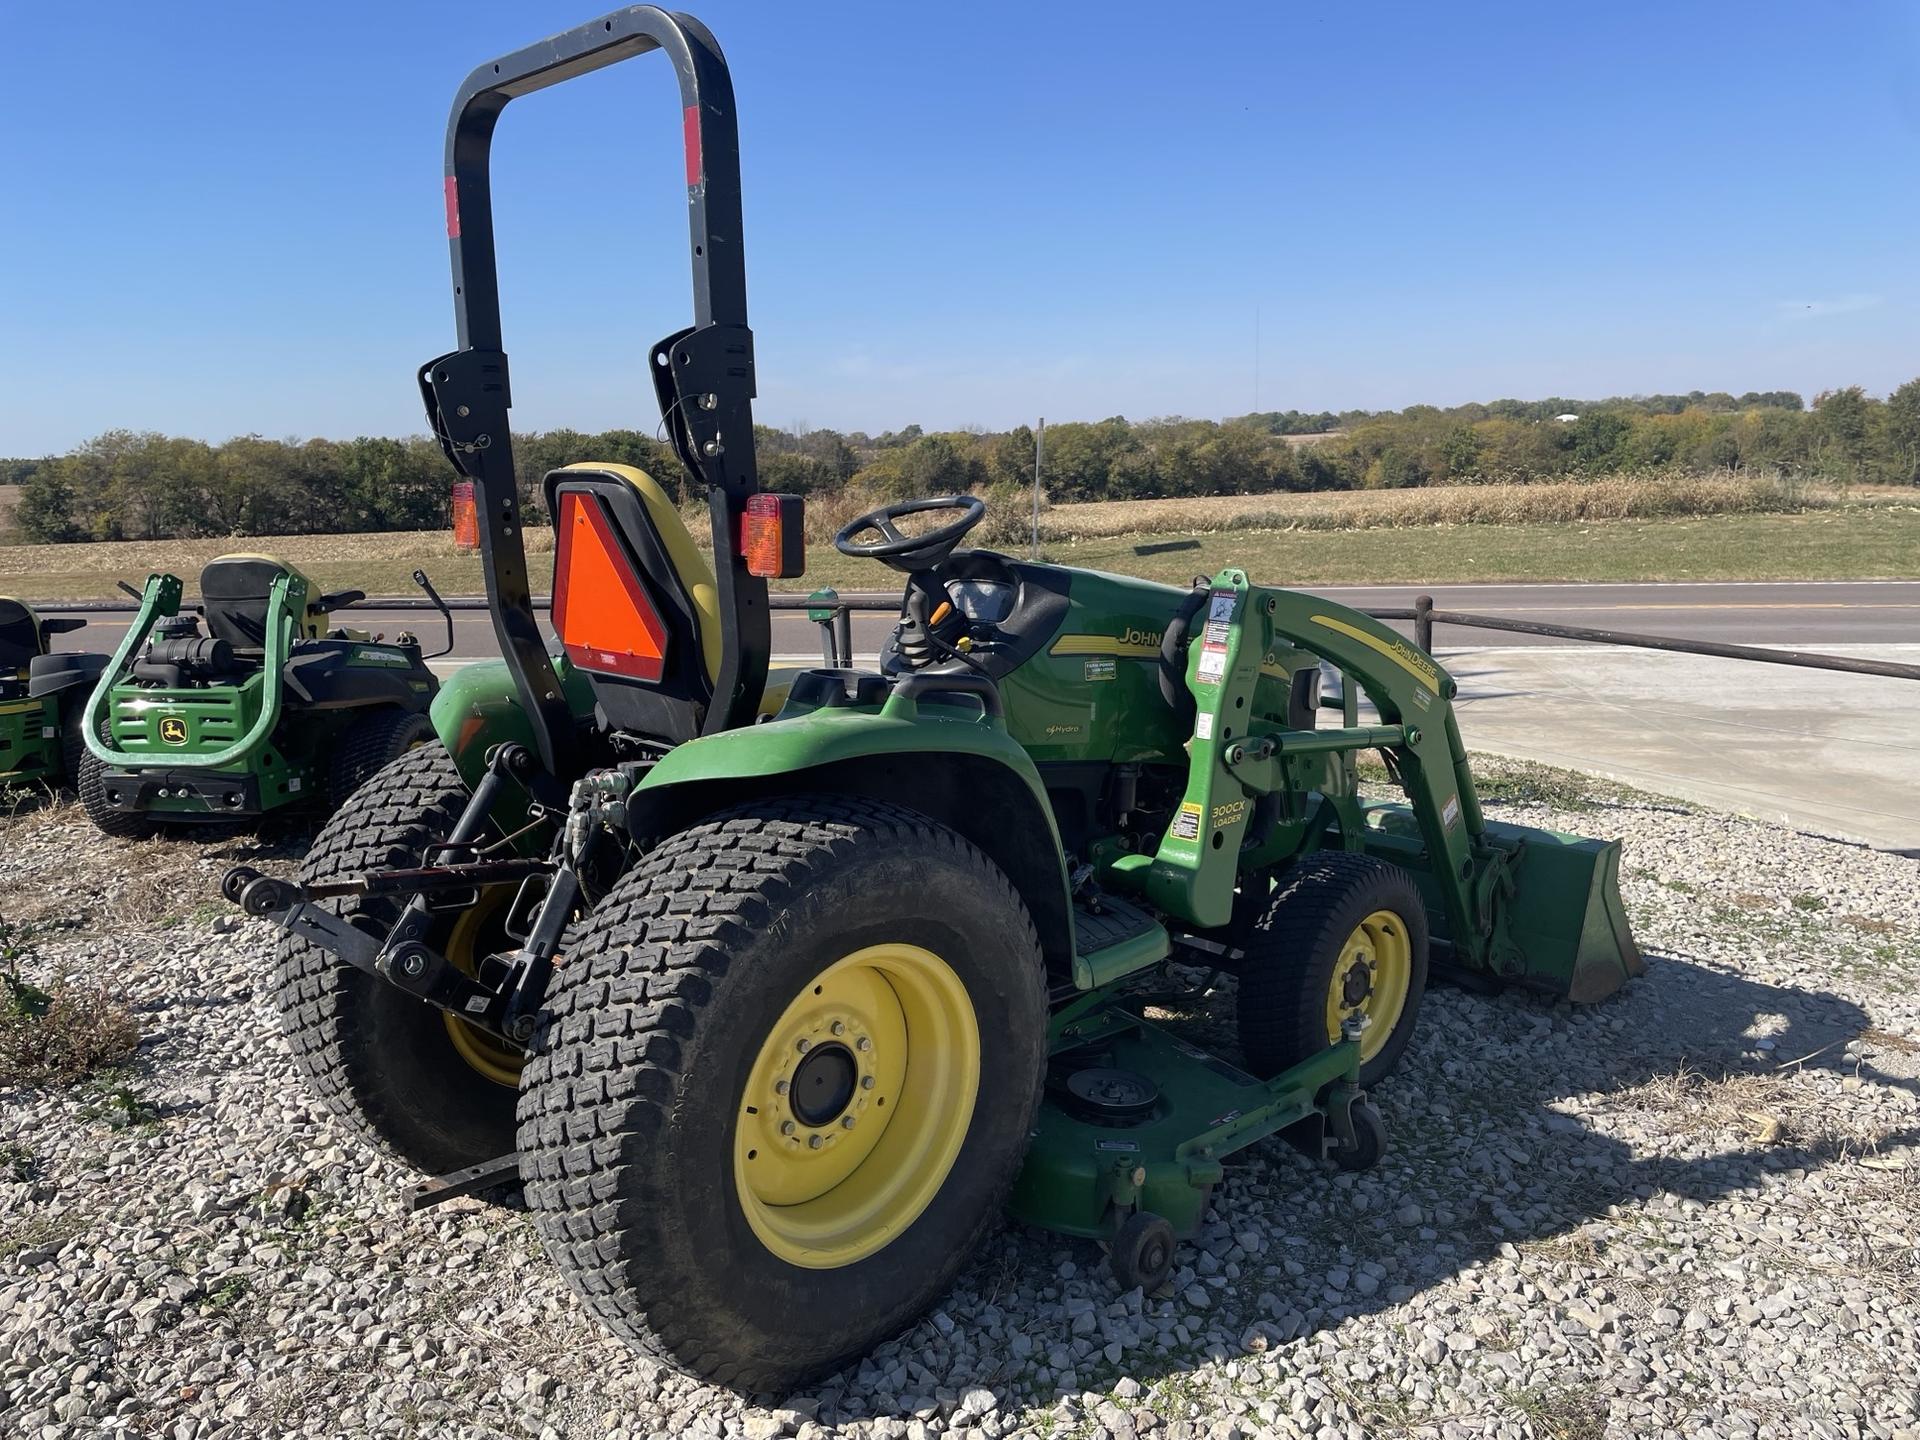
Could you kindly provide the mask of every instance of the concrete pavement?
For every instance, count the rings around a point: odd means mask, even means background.
[[[1920,682],[1598,645],[1451,648],[1437,644],[1438,657],[1461,686],[1456,713],[1468,748],[1601,775],[1647,790],[1807,831],[1854,840],[1879,848],[1920,854]],[[1843,654],[1920,664],[1920,644],[1824,647]]]

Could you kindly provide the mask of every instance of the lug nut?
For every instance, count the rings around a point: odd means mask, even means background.
[[[875,1077],[869,1075],[861,1077],[861,1089],[871,1090],[875,1084]]]
[[[863,1036],[856,1041],[856,1047],[859,1051],[866,1052],[871,1050],[872,1046],[872,1042],[869,1037]]]
[[[844,1034],[845,1028],[843,1022],[836,1020],[830,1024],[830,1031],[833,1035],[838,1036]]]
[[[789,1082],[783,1079],[775,1082],[773,1089],[777,1095],[784,1095],[789,1092]]]
[[[855,1127],[855,1118],[851,1115],[847,1115],[842,1118],[841,1122],[842,1128],[850,1130]]]
[[[818,1149],[822,1147],[824,1143],[824,1137],[817,1133],[810,1135],[808,1143],[810,1148],[814,1149]]]
[[[797,1050],[803,1054],[807,1052],[811,1049],[811,1041],[806,1038],[800,1038],[797,1043]]]
[[[795,1133],[796,1127],[795,1123],[790,1120],[782,1123],[780,1130],[781,1134],[786,1135],[791,1135]]]

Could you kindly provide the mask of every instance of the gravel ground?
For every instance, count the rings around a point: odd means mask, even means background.
[[[1628,837],[1626,895],[1651,971],[1618,999],[1586,1010],[1444,989],[1430,995],[1409,1060],[1376,1097],[1391,1128],[1391,1154],[1367,1176],[1340,1176],[1276,1143],[1244,1151],[1166,1292],[1117,1294],[1098,1248],[1012,1227],[992,1241],[930,1318],[808,1394],[746,1400],[639,1361],[598,1331],[543,1260],[523,1212],[470,1199],[408,1217],[397,1199],[409,1178],[373,1160],[297,1083],[262,984],[272,935],[205,902],[219,869],[251,845],[125,845],[89,835],[70,806],[0,818],[0,906],[10,918],[56,921],[26,973],[117,976],[147,1037],[129,1070],[66,1091],[0,1090],[0,1434],[46,1439],[122,1433],[186,1440],[281,1436],[826,1436],[1227,1440],[1255,1436],[1873,1436],[1920,1440],[1920,1001],[1920,863],[1639,798],[1494,805],[1494,815]]]

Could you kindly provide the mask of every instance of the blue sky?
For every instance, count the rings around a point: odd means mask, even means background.
[[[877,430],[1057,419],[1308,409],[1659,390],[1890,387],[1919,373],[1920,6],[1881,4],[1498,5],[784,4],[713,0],[699,9],[733,62],[743,136],[749,281],[765,422]],[[470,66],[594,14],[591,3],[120,4],[3,3],[0,30],[9,76],[0,104],[0,456],[57,451],[112,425],[205,436],[418,433],[413,367],[452,344],[439,162],[447,103]],[[654,424],[645,347],[688,317],[676,100],[665,64],[650,56],[513,104],[496,140],[495,184],[517,429]]]

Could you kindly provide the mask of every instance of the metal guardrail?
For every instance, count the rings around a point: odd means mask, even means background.
[[[1434,627],[1439,624],[1535,635],[1631,648],[1640,648],[1920,681],[1920,665],[1782,649],[1520,620],[1436,609],[1431,596],[1420,595],[1411,609],[1369,611],[1375,618],[1412,620],[1415,627],[1415,640],[1422,652],[1432,653]]]
[[[1436,625],[1524,634],[1629,648],[1638,648],[1920,681],[1920,665],[1853,657],[1520,620],[1436,608],[1431,596],[1419,595],[1412,607],[1383,607],[1363,611],[1375,619],[1413,622],[1416,645],[1431,655]],[[852,661],[851,619],[852,613],[898,613],[898,597],[882,592],[855,592],[822,601],[793,591],[770,594],[769,607],[777,611],[804,611],[831,630],[823,633],[823,655],[829,665]],[[35,606],[44,614],[92,614],[133,613],[139,607],[129,602],[99,601]],[[342,609],[434,610],[432,603],[419,596],[370,597]],[[451,611],[485,611],[485,599],[469,597],[446,600]],[[536,596],[533,602],[538,609],[549,609],[549,596]]]

